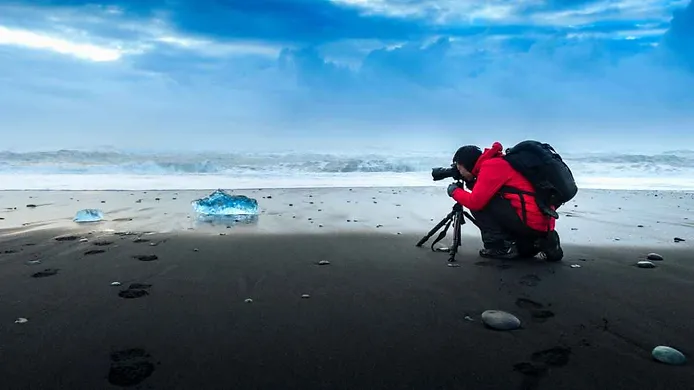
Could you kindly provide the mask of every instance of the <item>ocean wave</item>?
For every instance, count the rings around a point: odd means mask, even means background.
[[[179,153],[130,153],[111,151],[92,151],[58,150],[41,152],[0,152],[0,172],[24,174],[115,174],[148,175],[192,174],[259,175],[288,174],[393,173],[428,172],[431,168],[450,164],[450,153],[414,153],[385,155],[370,154],[266,153]],[[651,155],[639,154],[566,154],[565,159],[576,176],[614,176],[627,177],[657,175],[690,175],[694,173],[694,151],[680,150]]]
[[[109,152],[91,152],[60,150],[61,151],[20,153],[12,152],[0,152],[0,171],[6,172],[45,173],[89,173],[100,174],[113,173],[148,174],[237,174],[267,171],[296,171],[310,173],[394,172],[398,173],[422,171],[441,163],[437,158],[428,158],[412,160],[407,157],[391,156],[360,156],[317,154],[144,154]]]

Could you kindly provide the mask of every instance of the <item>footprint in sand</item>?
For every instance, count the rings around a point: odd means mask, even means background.
[[[525,390],[531,390],[539,387],[539,381],[548,371],[549,367],[562,367],[568,364],[571,352],[570,348],[557,346],[546,350],[543,350],[532,353],[530,362],[524,362],[518,363],[513,366],[514,370],[524,375],[525,377],[521,388]]]
[[[153,286],[150,284],[132,283],[127,289],[119,291],[118,295],[122,298],[127,299],[133,299],[143,297],[149,295],[148,289]]]
[[[550,318],[554,317],[554,313],[552,311],[544,309],[544,305],[526,298],[518,298],[515,303],[517,307],[528,310],[533,318],[536,322],[543,322]]]
[[[84,255],[91,255],[105,253],[105,250],[100,249],[97,249],[93,250],[89,250],[84,253]]]
[[[45,270],[37,272],[31,275],[31,277],[36,278],[42,278],[56,275],[59,271],[59,269],[45,269]]]
[[[109,383],[117,386],[126,387],[138,385],[150,376],[151,376],[155,369],[155,365],[151,362],[151,356],[144,349],[134,348],[111,353],[111,365],[108,377]]]
[[[149,255],[136,255],[132,257],[138,260],[147,262],[149,261],[153,261],[158,259],[158,256],[153,254]]]
[[[541,280],[541,278],[534,274],[529,274],[524,276],[523,276],[519,282],[522,286],[523,285],[530,287],[534,287],[538,285]]]

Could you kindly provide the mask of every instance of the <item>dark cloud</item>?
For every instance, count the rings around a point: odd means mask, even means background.
[[[407,39],[421,37],[427,30],[422,22],[381,16],[363,16],[358,9],[343,6],[324,0],[229,0],[223,1],[211,0],[178,1],[156,0],[147,1],[133,0],[104,0],[97,2],[101,7],[114,6],[123,10],[126,16],[143,18],[163,15],[182,33],[222,38],[249,39],[257,39],[280,42],[320,43],[338,39],[360,39],[377,37],[384,40],[393,39]],[[94,8],[94,2],[75,0],[38,0],[24,3],[25,5],[70,8],[80,6]]]

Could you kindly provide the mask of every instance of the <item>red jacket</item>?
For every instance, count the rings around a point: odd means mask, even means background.
[[[472,191],[469,192],[461,188],[454,190],[452,196],[457,202],[473,211],[482,210],[487,204],[500,190],[504,185],[523,191],[534,192],[534,188],[529,181],[513,168],[508,162],[503,159],[502,146],[499,142],[495,142],[491,148],[487,148],[479,158],[471,172],[477,179]],[[555,219],[545,215],[539,209],[533,196],[516,194],[502,193],[503,197],[509,200],[521,219],[522,215],[521,195],[525,198],[527,226],[535,230],[542,231],[555,230]]]

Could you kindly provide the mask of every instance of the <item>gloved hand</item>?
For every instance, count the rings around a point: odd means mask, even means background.
[[[457,183],[452,183],[448,186],[447,191],[447,193],[449,197],[452,197],[453,193],[456,189],[460,188]]]
[[[468,190],[472,191],[474,186],[476,182],[476,179],[474,179],[470,181],[465,181],[465,186],[466,186]]]

